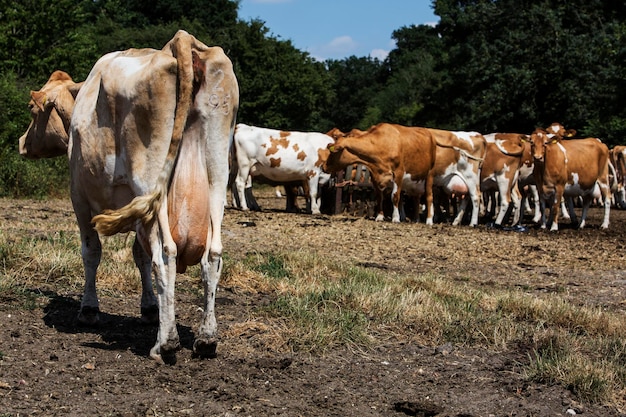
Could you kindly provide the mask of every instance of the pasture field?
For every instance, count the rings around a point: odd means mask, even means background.
[[[159,365],[147,357],[156,337],[156,328],[139,321],[140,282],[131,257],[132,233],[103,239],[104,252],[98,280],[103,323],[96,328],[80,327],[76,320],[83,284],[78,231],[69,200],[0,200],[0,417],[32,415],[49,416],[441,416],[626,416],[626,211],[612,210],[610,230],[600,230],[601,209],[593,208],[585,230],[574,230],[562,222],[557,234],[533,228],[523,233],[465,226],[380,223],[347,215],[317,216],[284,212],[285,202],[268,189],[256,190],[263,212],[243,212],[226,208],[223,232],[225,266],[217,298],[217,314],[220,336],[217,358],[202,360],[191,357],[193,334],[201,316],[201,288],[198,267],[192,267],[177,279],[177,317],[182,346],[175,365]]]

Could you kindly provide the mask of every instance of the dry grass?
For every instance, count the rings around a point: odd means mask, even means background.
[[[525,373],[530,380],[564,385],[583,399],[594,402],[622,402],[626,391],[626,317],[596,308],[575,306],[554,294],[540,299],[518,290],[511,291],[479,289],[434,275],[410,276],[377,273],[351,265],[336,264],[307,253],[291,252],[280,254],[273,253],[250,255],[243,261],[234,263],[225,271],[225,281],[232,282],[236,280],[244,291],[271,291],[277,295],[275,301],[263,311],[269,317],[288,321],[283,338],[290,341],[293,349],[319,353],[342,344],[364,349],[382,340],[411,341],[433,345],[451,342],[457,345],[480,347],[493,351],[503,351],[524,348],[532,341]]]

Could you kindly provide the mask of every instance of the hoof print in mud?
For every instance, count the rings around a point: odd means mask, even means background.
[[[400,402],[396,402],[394,405],[394,410],[405,414],[411,416],[428,417],[432,417],[436,416],[444,411],[444,408],[438,405],[431,402],[425,401],[412,402],[410,401],[404,401]]]

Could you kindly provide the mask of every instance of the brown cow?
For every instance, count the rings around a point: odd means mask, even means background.
[[[396,124],[380,123],[372,127],[363,133],[349,133],[337,138],[335,144],[331,144],[328,148],[331,152],[323,167],[326,172],[335,173],[344,169],[348,166],[360,163],[365,165],[370,170],[373,184],[381,196],[390,192],[393,207],[392,222],[400,222],[399,207],[400,199],[404,181],[408,179],[413,182],[423,181],[423,187],[427,203],[427,224],[432,224],[433,215],[432,210],[433,203],[432,196],[433,175],[432,170],[435,164],[436,148],[436,143],[432,134],[428,129],[402,126]],[[382,207],[382,198],[379,198],[378,214],[376,220],[381,221],[384,217]]]
[[[609,226],[610,203],[609,195],[610,191],[609,176],[609,154],[608,147],[599,140],[595,138],[564,140],[560,134],[550,134],[542,129],[536,129],[530,137],[531,146],[534,160],[534,173],[543,209],[548,201],[551,206],[550,215],[547,223],[545,217],[545,208],[542,214],[542,228],[550,227],[552,231],[558,230],[559,209],[562,199],[566,197],[570,214],[573,224],[577,223],[571,196],[583,196],[583,210],[578,228],[584,227],[588,209],[598,188],[602,196],[605,210],[601,228],[605,229]]]
[[[614,147],[610,151],[610,159],[615,171],[615,182],[616,184],[614,192],[616,206],[623,209],[626,208],[626,146],[619,145]]]

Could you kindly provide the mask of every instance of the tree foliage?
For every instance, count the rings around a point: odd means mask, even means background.
[[[17,139],[28,127],[28,91],[38,89],[55,69],[66,70],[76,80],[84,79],[97,59],[107,52],[131,48],[161,48],[179,28],[185,29],[207,44],[222,46],[233,62],[240,86],[241,103],[238,120],[250,124],[284,129],[326,131],[335,126],[345,131],[355,127],[363,129],[380,122],[489,132],[504,131],[528,133],[537,127],[557,121],[586,135],[600,136],[608,145],[622,144],[626,135],[626,4],[595,0],[432,0],[433,11],[441,18],[437,26],[410,26],[398,28],[389,36],[397,43],[385,60],[353,56],[340,60],[317,61],[288,41],[275,37],[261,20],[242,21],[238,17],[239,0],[59,0],[53,3],[45,0],[0,0],[0,155],[3,168],[0,177],[0,195],[44,194],[66,184],[67,164],[65,160],[25,162],[17,153]]]

